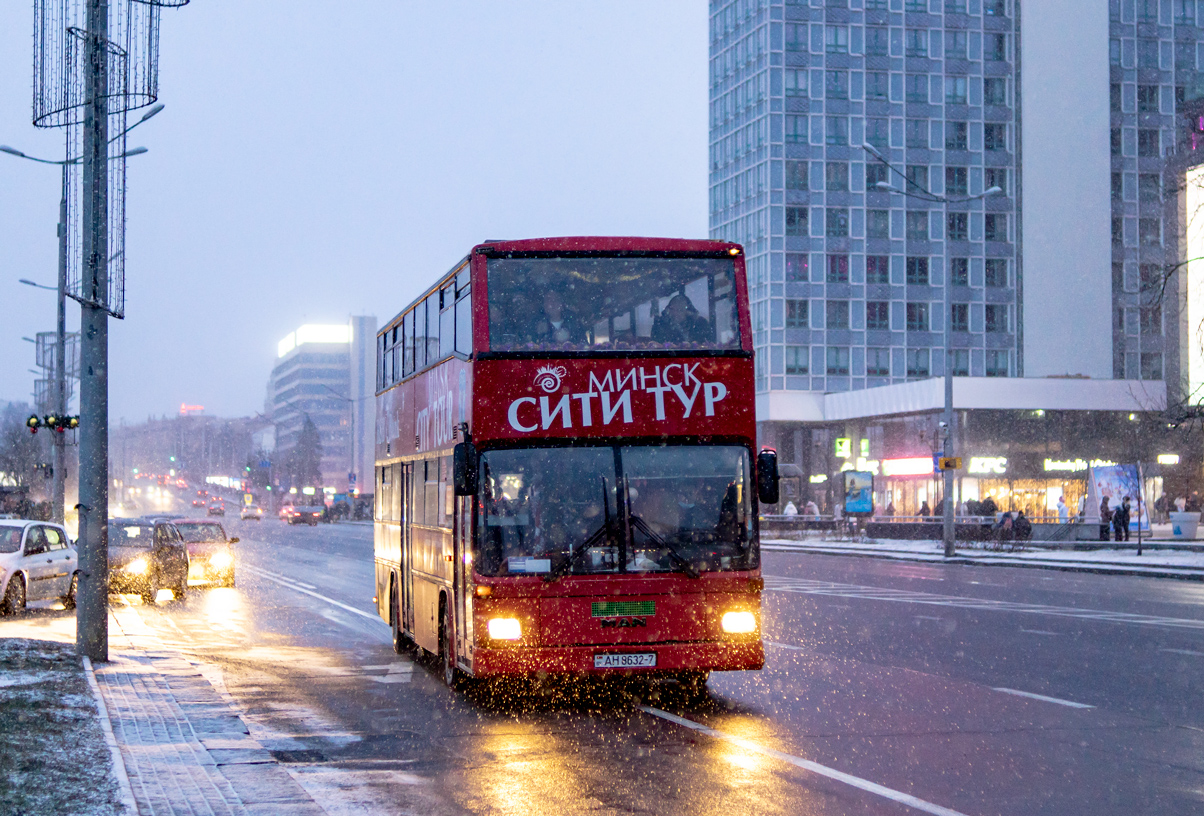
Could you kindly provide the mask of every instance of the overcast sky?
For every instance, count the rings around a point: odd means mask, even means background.
[[[211,415],[236,416],[260,411],[278,340],[303,322],[343,322],[354,313],[389,319],[481,239],[604,234],[706,237],[707,52],[705,4],[696,0],[420,2],[365,0],[353,4],[314,0],[197,0],[182,9],[163,11],[160,100],[167,109],[129,137],[151,151],[129,161],[126,319],[111,324],[111,417],[129,422],[177,412],[181,403],[202,404]],[[54,328],[54,295],[17,284],[20,277],[55,283],[58,171],[0,154],[0,400],[28,400],[33,387],[33,347],[20,338]],[[62,156],[62,133],[31,127],[32,0],[0,0],[0,143],[55,159]],[[78,326],[78,307],[69,304],[68,327]]]

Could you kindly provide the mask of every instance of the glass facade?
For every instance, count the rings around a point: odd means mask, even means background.
[[[759,390],[845,391],[944,374],[944,285],[953,280],[955,366],[973,376],[1016,376],[1018,296],[1023,271],[1017,268],[1016,214],[1015,19],[1011,2],[939,0],[712,0],[710,7],[710,236],[746,245]],[[943,205],[876,189],[877,182],[954,197],[975,195],[996,184],[1005,192],[986,201]],[[896,169],[888,169],[861,145],[869,143]],[[813,304],[801,321],[798,302]]]
[[[1200,13],[1204,11],[1195,0],[1125,0],[1110,0],[1109,72],[1110,76],[1112,201],[1113,377],[1131,379],[1162,379],[1170,351],[1161,303],[1164,286],[1178,259],[1177,241],[1167,232],[1177,221],[1168,209],[1176,206],[1180,180],[1164,176],[1164,158],[1175,152],[1176,114],[1186,101],[1199,94],[1197,65],[1200,58]]]

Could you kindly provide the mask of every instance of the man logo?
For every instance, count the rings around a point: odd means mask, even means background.
[[[609,618],[601,620],[601,625],[603,629],[612,628],[624,628],[647,627],[647,619],[643,617],[621,617],[619,618]]]

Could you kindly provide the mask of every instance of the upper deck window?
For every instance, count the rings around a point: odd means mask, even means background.
[[[487,264],[491,350],[496,351],[604,351],[638,349],[739,349],[740,343],[734,280],[734,260],[715,258],[591,257],[583,258],[525,258],[491,258]]]

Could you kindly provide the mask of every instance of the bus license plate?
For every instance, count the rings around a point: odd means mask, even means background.
[[[605,669],[650,668],[656,667],[656,653],[627,653],[623,654],[595,654],[594,659],[594,668]]]

